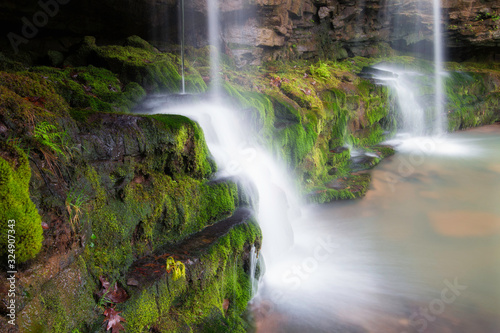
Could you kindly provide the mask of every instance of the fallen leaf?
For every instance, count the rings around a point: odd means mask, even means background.
[[[116,281],[112,287],[111,286],[110,282],[106,280],[103,276],[99,278],[102,284],[102,288],[98,295],[100,297],[105,297],[105,300],[111,303],[117,304],[125,302],[128,298],[128,295],[124,289],[118,286]]]
[[[121,330],[125,330],[125,329],[121,323],[126,321],[126,320],[118,314],[122,312],[117,311],[113,308],[106,308],[104,312],[105,319],[104,322],[108,321],[107,327],[107,331],[112,330],[112,333],[117,333]]]
[[[224,299],[222,306],[222,308],[226,311],[228,310],[230,303],[229,299]]]

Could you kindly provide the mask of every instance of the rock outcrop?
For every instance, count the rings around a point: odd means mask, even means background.
[[[432,37],[433,25],[431,0],[392,1],[370,0],[225,0],[220,2],[221,44],[225,44],[225,52],[234,58],[240,66],[260,63],[264,60],[299,57],[303,58],[318,57],[340,59],[355,55],[366,56],[389,54],[391,48],[406,52],[416,52],[425,56],[432,53]],[[64,51],[85,35],[93,35],[105,40],[116,40],[135,34],[149,40],[156,41],[158,45],[179,44],[180,19],[179,0],[128,0],[120,3],[112,0],[86,2],[54,0],[46,2],[57,6],[48,7],[25,0],[15,2],[11,1],[0,3],[0,31],[5,37],[2,41],[5,50],[13,49],[50,50]],[[453,60],[463,60],[478,56],[484,60],[498,60],[500,56],[498,50],[500,43],[500,4],[495,0],[483,1],[446,0],[442,2],[442,25],[448,57]],[[185,1],[185,23],[187,44],[197,47],[207,44],[207,4],[205,0]]]

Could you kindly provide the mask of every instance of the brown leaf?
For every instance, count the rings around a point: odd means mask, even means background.
[[[105,297],[108,302],[112,303],[117,304],[125,302],[128,298],[128,295],[124,289],[118,286],[119,285],[115,282],[112,288],[110,282],[106,280],[103,276],[102,276],[99,278],[102,284],[102,288],[100,292],[98,294],[99,297]]]
[[[27,100],[39,107],[44,107],[46,100],[44,97],[25,97],[25,100]]]
[[[271,85],[276,87],[280,87],[282,82],[282,79],[278,76],[276,77],[271,77],[270,82]]]
[[[112,333],[119,333],[120,330],[125,330],[121,322],[125,322],[126,320],[118,314],[122,312],[117,311],[113,308],[106,308],[104,312],[105,319],[104,322],[108,321],[107,327],[107,331],[112,330]]]
[[[230,303],[229,299],[224,299],[222,306],[225,311],[227,311],[229,307]]]

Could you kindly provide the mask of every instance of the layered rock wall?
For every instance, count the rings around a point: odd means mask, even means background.
[[[368,56],[386,54],[390,49],[427,55],[432,54],[432,0],[409,1],[395,0],[240,0],[236,1],[220,0],[221,44],[225,45],[225,52],[236,59],[238,65],[257,64],[265,60],[300,57],[344,58],[356,55]],[[79,2],[49,0],[41,3],[50,4],[47,8],[29,0],[3,2],[0,6],[0,28],[3,52],[15,49],[67,49],[83,35],[93,35],[109,41],[135,34],[147,39],[170,44],[179,44],[180,19],[179,0],[138,0],[116,1],[112,0]],[[498,60],[500,41],[500,4],[493,0],[484,1],[446,0],[442,2],[442,25],[449,58],[456,60],[468,59],[480,54],[483,59]],[[185,26],[187,43],[196,47],[204,46],[207,42],[207,3],[203,0],[185,2]]]

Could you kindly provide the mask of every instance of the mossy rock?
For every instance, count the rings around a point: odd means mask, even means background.
[[[112,45],[95,48],[93,53],[92,62],[98,66],[107,68],[113,72],[118,74],[121,81],[126,84],[130,82],[136,82],[142,86],[147,92],[179,92],[181,88],[180,59],[173,55],[169,54],[160,54],[143,47],[139,48],[131,46],[122,46]],[[189,74],[186,77],[186,83],[187,89],[191,92],[201,92],[206,90],[206,85],[197,71],[188,66],[185,71]]]
[[[325,186],[327,187],[317,188],[307,196],[307,201],[315,203],[322,203],[337,200],[346,200],[359,198],[365,195],[366,191],[368,190],[371,179],[371,174],[356,174],[336,179]]]
[[[134,35],[135,36],[131,36],[126,39],[125,46],[131,46],[137,48],[143,49],[149,52],[154,53],[159,53],[159,52],[156,48],[146,41],[138,36]]]
[[[130,288],[132,296],[129,301],[120,306],[127,321],[127,330],[131,332],[142,332],[153,327],[159,331],[180,332],[186,331],[199,332],[208,332],[217,327],[230,332],[244,332],[248,325],[241,318],[251,297],[248,254],[252,245],[259,249],[262,236],[259,227],[250,215],[248,210],[238,210],[234,216],[209,227],[174,246],[166,247],[154,255],[138,259],[131,268],[127,278],[135,281],[137,286]],[[186,276],[177,280],[173,280],[172,274],[165,271],[165,260],[171,256],[184,263],[186,268]]]
[[[22,71],[26,69],[26,66],[20,62],[13,60],[12,59],[7,57],[2,53],[0,51],[0,71],[11,72],[17,72]]]
[[[0,72],[0,85],[5,87],[38,106],[46,109],[56,115],[66,115],[69,108],[66,102],[57,92],[51,83],[47,79],[49,78],[33,73],[10,73]]]
[[[133,82],[129,84],[122,90],[122,84],[116,75],[108,70],[90,65],[86,67],[77,67],[73,68],[59,69],[48,67],[35,67],[30,70],[45,78],[66,101],[71,107],[80,109],[87,108],[97,111],[107,112],[116,111],[127,111],[131,108],[145,96],[145,92],[138,84]]]
[[[18,136],[21,136],[31,130],[34,125],[35,118],[38,121],[54,120],[54,116],[45,109],[26,98],[19,95],[5,87],[0,85],[0,94],[2,97],[0,100],[0,112],[6,125]]]
[[[21,263],[35,257],[41,248],[43,238],[42,221],[37,209],[29,197],[29,182],[31,175],[31,171],[27,157],[23,151],[18,148],[2,143],[0,146],[0,227],[5,236],[0,240],[0,255],[15,254],[15,259],[17,263]],[[7,235],[11,235],[15,237],[15,252],[10,252],[9,244]]]
[[[31,295],[32,298],[29,304],[23,309],[19,315],[18,325],[21,331],[26,332],[54,333],[59,332],[82,332],[89,331],[93,323],[98,319],[101,324],[100,311],[94,299],[93,294],[97,289],[97,285],[88,273],[86,264],[80,255],[77,259],[48,282],[42,286],[40,291],[35,294]],[[28,286],[23,292],[30,295],[31,291]]]
[[[454,130],[463,129],[492,123],[500,119],[500,115],[498,111],[500,104],[499,99],[500,93],[495,85],[500,78],[500,73],[493,71],[487,72],[452,72],[445,80],[445,85],[447,100],[446,108],[448,111],[448,130]]]

